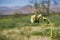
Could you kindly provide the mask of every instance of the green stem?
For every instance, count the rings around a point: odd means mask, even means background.
[[[51,32],[50,36],[52,39],[52,26],[51,28]]]

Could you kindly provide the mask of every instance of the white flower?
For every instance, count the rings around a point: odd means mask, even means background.
[[[32,15],[31,18],[31,22],[34,23],[36,15]]]

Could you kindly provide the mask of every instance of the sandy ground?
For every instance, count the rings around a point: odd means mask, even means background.
[[[33,35],[30,36],[30,38],[27,38],[27,36],[22,36],[20,34],[21,31],[24,31],[26,30],[30,32],[33,32],[33,31],[42,31],[42,28],[41,27],[24,27],[20,29],[20,28],[14,28],[14,29],[5,29],[5,30],[1,31],[2,34],[5,35],[9,40],[23,40],[24,39],[24,40],[51,40],[51,38],[49,37],[44,36],[43,38],[42,36],[33,36]],[[29,30],[30,30],[30,31]]]

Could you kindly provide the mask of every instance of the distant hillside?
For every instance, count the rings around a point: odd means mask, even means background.
[[[55,12],[59,12],[60,14],[60,5],[56,6],[53,6],[49,9]]]
[[[12,8],[6,7],[0,7],[0,15],[9,15],[13,14],[13,10],[14,11]]]
[[[23,14],[29,14],[33,11],[31,10],[36,11],[36,10],[29,5],[21,7],[20,6],[12,7],[0,7],[0,15],[12,15],[16,13]],[[51,11],[60,12],[60,6],[52,6],[50,9]]]
[[[35,9],[28,5],[26,6],[24,6],[16,10],[15,12],[24,14],[28,14],[32,12],[32,9],[36,10]]]

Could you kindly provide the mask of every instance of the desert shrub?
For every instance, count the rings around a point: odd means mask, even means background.
[[[15,28],[16,27],[16,23],[14,22],[12,22],[9,26],[8,28]]]
[[[5,22],[1,21],[3,22],[0,22],[0,28],[4,28],[3,29],[8,27],[9,25],[9,23],[8,23],[4,21]]]
[[[57,39],[55,40],[60,40],[60,30],[54,30],[54,31],[52,39],[54,40]]]
[[[42,15],[45,16],[49,16],[50,14],[45,13],[47,12],[42,12]]]
[[[15,12],[14,17],[18,18],[20,15],[21,14],[16,13]]]
[[[0,28],[4,29],[5,28],[14,28],[16,26],[16,22],[14,21],[9,20],[11,21],[8,20],[6,21],[7,20],[3,20],[1,21],[0,22]]]
[[[55,23],[54,26],[55,28],[56,26],[59,27],[60,25],[60,16],[55,15],[51,15],[47,17],[51,20],[51,22]]]
[[[5,18],[0,18],[0,28],[3,28],[1,29],[6,28],[12,28],[19,27],[32,26],[36,26],[34,27],[39,26],[45,26],[46,22],[43,22],[43,20],[40,20],[39,24],[37,23],[33,23],[33,25],[30,21],[30,16],[32,15],[20,15],[20,17],[17,17],[13,16],[15,17],[12,16],[7,18],[3,17]],[[56,23],[54,25],[56,28],[56,26],[60,26],[60,16],[52,15],[46,17],[50,20],[51,20],[52,23]]]
[[[45,29],[43,32],[42,30],[43,36],[50,36],[50,31],[51,33],[50,29]]]
[[[38,31],[34,31],[30,34],[35,35],[43,35],[43,33]]]
[[[0,40],[7,40],[7,37],[4,35],[0,34]]]

